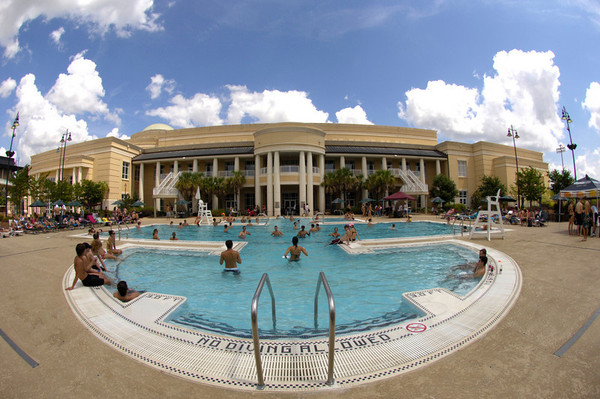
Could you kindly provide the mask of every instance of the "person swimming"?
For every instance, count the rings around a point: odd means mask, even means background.
[[[303,252],[305,256],[309,256],[305,248],[301,246],[298,245],[298,241],[299,241],[297,236],[292,237],[292,246],[288,247],[283,257],[287,258],[288,253],[290,254],[290,258],[289,256],[290,261],[296,261],[300,260],[300,256]]]

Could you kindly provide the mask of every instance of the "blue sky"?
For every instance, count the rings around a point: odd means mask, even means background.
[[[472,142],[483,140],[511,144],[505,134],[511,124],[520,134],[517,146],[542,151],[551,168],[562,166],[555,148],[569,140],[559,112],[564,105],[573,119],[572,131],[579,177],[586,173],[600,178],[600,2],[591,0],[471,1],[464,0],[410,1],[294,1],[90,0],[86,2],[59,0],[0,0],[0,109],[5,111],[0,143],[3,152],[10,146],[11,125],[17,111],[21,114],[14,145],[20,165],[27,163],[32,154],[56,148],[63,132],[69,129],[75,142],[111,135],[125,138],[157,121],[176,127],[283,121],[375,124],[436,129],[439,139]],[[565,167],[572,169],[571,153],[564,153]]]

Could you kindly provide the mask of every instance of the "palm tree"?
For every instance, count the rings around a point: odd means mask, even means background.
[[[240,195],[240,190],[245,183],[246,179],[245,175],[240,171],[234,171],[232,177],[227,178],[226,183],[227,188],[234,192],[234,199],[236,206],[239,211],[240,205],[239,199]]]
[[[389,188],[393,187],[395,183],[395,179],[390,170],[378,170],[367,178],[364,184],[367,189],[373,197],[377,200],[381,199]]]
[[[191,200],[197,188],[197,180],[192,172],[182,172],[179,176],[178,181],[174,184],[181,194],[184,200],[189,201]]]

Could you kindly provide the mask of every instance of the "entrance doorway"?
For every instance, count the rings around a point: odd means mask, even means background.
[[[297,214],[298,212],[297,203],[298,205],[298,193],[292,192],[283,192],[282,195],[282,211],[286,215]]]

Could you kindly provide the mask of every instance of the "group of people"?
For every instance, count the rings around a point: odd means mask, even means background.
[[[74,290],[78,280],[86,287],[96,287],[106,285],[112,285],[113,281],[105,274],[107,270],[104,259],[114,259],[123,252],[116,248],[114,231],[110,230],[107,242],[107,250],[105,251],[99,238],[99,233],[94,233],[92,244],[85,242],[77,244],[75,248],[76,254],[73,263],[75,274],[74,279],[71,286],[65,288],[67,290]],[[127,302],[139,296],[140,292],[129,289],[125,280],[117,282],[117,289],[113,294],[114,297],[123,302]]]
[[[597,205],[591,205],[590,200],[585,200],[585,204],[580,198],[574,206],[572,201],[569,203],[568,210],[570,216],[569,221],[568,230],[570,235],[575,235],[582,238],[582,241],[586,241],[588,236],[592,237],[599,236],[598,231],[598,224],[599,214]]]

